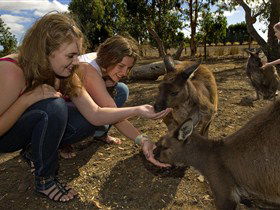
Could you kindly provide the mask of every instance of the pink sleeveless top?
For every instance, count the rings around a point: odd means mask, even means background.
[[[17,65],[18,65],[17,61],[11,58],[6,57],[4,58],[0,58],[0,62],[3,61],[11,62]],[[22,92],[18,95],[20,96],[24,93]]]
[[[0,61],[6,61],[11,62],[17,64],[17,61],[11,58],[5,57],[7,58],[0,58]]]

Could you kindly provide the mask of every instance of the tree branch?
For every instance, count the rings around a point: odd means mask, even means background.
[[[160,56],[161,57],[163,58],[166,54],[166,52],[163,44],[160,38],[157,33],[152,27],[149,23],[147,27],[147,28],[152,37],[156,40],[157,43]]]
[[[266,41],[260,36],[256,30],[253,25],[256,21],[256,17],[260,14],[253,16],[251,14],[252,12],[248,5],[243,1],[245,0],[233,0],[236,2],[244,9],[245,13],[245,18],[247,26],[248,33],[256,40],[263,50],[264,51],[266,51],[268,47]]]

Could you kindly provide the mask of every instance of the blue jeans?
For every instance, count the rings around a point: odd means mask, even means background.
[[[114,100],[117,106],[118,107],[122,107],[127,100],[129,95],[129,89],[127,85],[119,81],[115,87],[115,95]],[[101,130],[96,131],[94,135],[95,137],[99,137],[107,135],[108,132],[111,127],[111,125],[105,125],[105,131]]]
[[[13,152],[24,148],[31,143],[32,157],[34,161],[35,169],[35,177],[41,177],[47,180],[50,177],[54,177],[58,166],[58,149],[60,144],[72,144],[89,136],[92,136],[97,129],[104,129],[104,126],[94,126],[87,121],[79,112],[75,107],[67,105],[63,98],[50,98],[38,102],[29,107],[22,115],[10,130],[0,137],[0,152]],[[35,182],[36,188],[38,190],[44,190],[49,188],[53,182]]]

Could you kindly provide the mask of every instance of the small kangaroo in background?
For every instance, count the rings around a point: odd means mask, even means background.
[[[280,79],[279,77],[275,66],[269,66],[264,69],[261,68],[263,65],[262,61],[259,55],[261,50],[257,49],[256,51],[246,50],[246,52],[248,52],[250,56],[249,56],[246,69],[246,73],[251,82],[251,83],[254,88],[256,92],[256,100],[260,99],[260,95],[261,96],[265,99],[275,99],[275,98],[277,94],[277,90],[279,89]]]
[[[252,204],[260,208],[280,209],[280,100],[277,99],[274,103],[272,103],[254,116],[249,122],[236,132],[231,135],[217,141],[214,141],[197,134],[193,133],[193,122],[189,119],[173,132],[162,137],[156,144],[156,158],[162,162],[177,166],[192,166],[198,170],[205,176],[209,183],[212,191],[217,209],[224,210],[236,209],[239,203],[246,201],[247,204]]]

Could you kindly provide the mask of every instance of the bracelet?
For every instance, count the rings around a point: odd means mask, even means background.
[[[141,146],[142,144],[141,145],[142,141],[147,140],[148,140],[148,136],[144,134],[141,134],[137,136],[134,141],[137,145]]]

